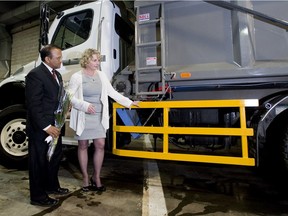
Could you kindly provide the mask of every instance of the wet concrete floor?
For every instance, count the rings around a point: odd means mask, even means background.
[[[288,216],[288,197],[286,191],[274,182],[269,181],[255,172],[253,168],[234,166],[188,163],[169,161],[158,161],[119,157],[110,154],[106,154],[102,173],[103,181],[108,191],[101,193],[90,192],[86,193],[80,191],[81,177],[76,156],[76,152],[72,149],[67,156],[67,160],[62,163],[59,175],[62,187],[67,187],[72,191],[69,195],[58,197],[60,201],[58,205],[50,208],[34,206],[29,203],[28,170],[8,169],[0,165],[0,216],[53,215],[118,216],[162,216],[167,215],[171,216],[214,215],[218,216],[227,215],[239,216],[274,215]],[[91,163],[88,169],[92,170]]]

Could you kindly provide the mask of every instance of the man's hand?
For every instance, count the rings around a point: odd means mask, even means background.
[[[52,138],[56,138],[59,137],[61,131],[60,130],[60,129],[54,126],[50,126],[46,131]]]

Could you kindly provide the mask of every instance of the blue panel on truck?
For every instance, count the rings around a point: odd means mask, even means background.
[[[125,125],[126,126],[140,126],[141,124],[137,113],[136,110],[118,109],[117,108],[117,112],[121,119]],[[135,139],[136,139],[140,138],[142,134],[135,133],[131,133],[131,136]]]

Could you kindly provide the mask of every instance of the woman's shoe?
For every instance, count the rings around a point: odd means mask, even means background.
[[[106,187],[103,185],[99,187],[96,187],[96,190],[100,192],[102,192],[106,191]]]
[[[96,183],[93,179],[91,176],[90,181],[91,187],[90,185],[91,189],[91,190],[96,191],[102,192],[106,191],[106,187],[103,185],[99,187],[97,187]]]
[[[89,192],[90,190],[90,186],[84,186],[81,188],[82,192]]]

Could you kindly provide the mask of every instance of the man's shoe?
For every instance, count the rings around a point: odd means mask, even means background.
[[[64,195],[69,193],[70,192],[69,189],[65,188],[63,188],[59,187],[58,189],[50,191],[47,191],[48,195],[49,194]]]
[[[55,205],[58,204],[58,200],[57,199],[53,199],[49,197],[45,198],[47,199],[41,200],[31,200],[31,202],[29,202],[33,205],[36,205],[44,207],[50,207]]]

